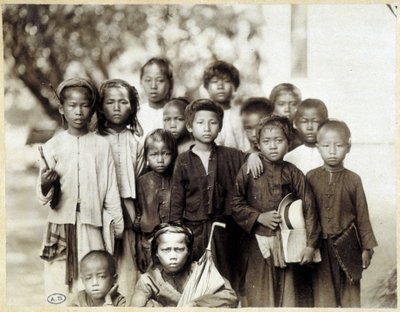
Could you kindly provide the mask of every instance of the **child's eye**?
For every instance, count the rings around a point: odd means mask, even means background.
[[[165,122],[169,122],[170,120],[170,118],[164,118],[163,121]]]
[[[184,121],[186,120],[182,117],[178,117],[178,121]]]

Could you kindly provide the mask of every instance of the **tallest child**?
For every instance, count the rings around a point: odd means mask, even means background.
[[[102,233],[102,213],[105,208],[112,217],[115,225],[116,238],[122,236],[124,226],[120,198],[112,153],[109,143],[103,138],[88,130],[88,124],[93,114],[98,97],[97,90],[88,80],[74,78],[63,81],[57,88],[56,93],[60,102],[59,111],[68,129],[57,134],[43,145],[43,160],[40,166],[39,180],[37,191],[39,198],[44,205],[50,203],[49,212],[41,254],[41,258],[45,260],[45,272],[44,276],[46,297],[56,294],[61,294],[67,297],[67,304],[69,294],[77,290],[78,274],[78,263],[86,253],[92,250],[101,250],[105,249]],[[60,196],[56,195],[56,185],[60,185]]]

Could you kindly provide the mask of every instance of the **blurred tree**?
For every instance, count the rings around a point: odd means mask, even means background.
[[[48,86],[50,82],[54,87],[64,79],[69,68],[74,65],[74,74],[85,76],[98,83],[110,76],[110,67],[130,46],[137,63],[130,63],[132,74],[137,74],[141,64],[151,57],[157,55],[164,55],[172,61],[177,88],[179,95],[198,96],[202,73],[207,63],[216,58],[224,59],[235,64],[250,84],[259,83],[258,68],[260,59],[258,48],[261,42],[260,26],[265,22],[256,6],[176,5],[172,6],[164,5],[23,5],[5,4],[3,8],[4,57],[11,75],[23,82],[51,118],[58,120],[57,101]]]

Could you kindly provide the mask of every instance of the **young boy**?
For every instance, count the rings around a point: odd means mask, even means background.
[[[236,148],[246,152],[250,147],[250,146],[240,122],[240,116],[238,107],[233,107],[231,103],[235,93],[240,84],[240,78],[239,71],[232,64],[222,61],[216,61],[212,63],[205,69],[203,77],[203,85],[207,91],[211,100],[223,107],[224,111],[224,125],[216,140],[216,144]]]
[[[293,165],[284,161],[283,158],[288,149],[291,127],[289,120],[285,117],[273,115],[262,120],[258,126],[257,139],[261,151],[264,170],[263,174],[257,179],[247,174],[247,164],[243,165],[236,178],[236,187],[232,202],[233,216],[236,222],[251,236],[249,244],[247,269],[245,279],[245,290],[248,306],[253,307],[290,307],[299,306],[303,298],[299,297],[298,289],[304,281],[296,279],[296,271],[302,268],[297,264],[286,264],[283,257],[281,248],[279,224],[282,220],[277,210],[279,203],[287,194],[292,193],[302,200],[306,231],[307,246],[303,249],[300,255],[300,266],[311,262],[317,245],[320,231],[317,214],[315,210],[313,196],[303,174]]]
[[[71,306],[89,307],[98,306],[125,306],[126,302],[125,297],[120,294],[117,290],[118,286],[117,283],[116,262],[112,255],[103,250],[94,250],[85,255],[80,262],[80,273],[82,282],[84,285],[85,289],[79,292],[75,298],[71,301]]]
[[[332,120],[327,120],[319,126],[317,134],[317,146],[325,165],[308,172],[307,177],[316,199],[316,204],[320,219],[322,229],[321,262],[316,269],[314,289],[314,301],[316,307],[360,307],[360,280],[350,281],[346,276],[333,250],[336,239],[353,224],[356,226],[360,242],[360,254],[354,255],[354,262],[358,258],[363,270],[368,268],[373,253],[373,249],[377,244],[370,222],[367,203],[360,177],[353,172],[344,168],[343,162],[351,146],[350,140],[351,136],[350,130],[344,122]]]
[[[328,118],[328,112],[325,104],[320,99],[306,99],[300,103],[295,114],[294,121],[295,126],[304,143],[285,155],[284,160],[293,163],[297,167],[305,174],[312,169],[321,166],[323,162],[316,146],[316,139],[318,126]]]
[[[250,151],[253,152],[259,151],[256,134],[258,124],[262,118],[272,113],[273,107],[272,103],[266,98],[260,97],[251,97],[244,102],[241,108],[240,113],[242,124],[249,142],[250,144]]]
[[[177,97],[179,98],[174,98],[167,102],[163,109],[163,117],[164,129],[165,129],[171,132],[177,141],[178,147],[178,154],[188,150],[189,148],[194,142],[186,128],[186,124],[184,114],[185,109],[190,102],[187,98],[181,97]]]
[[[189,228],[179,223],[172,222],[168,223],[160,223],[154,230],[151,245],[151,250],[153,262],[152,267],[145,273],[141,276],[136,285],[134,293],[131,302],[131,306],[144,307],[148,307],[177,306],[180,302],[182,296],[193,271],[196,267],[196,263],[192,262],[192,257],[193,235]],[[214,290],[191,300],[184,306],[199,307],[237,307],[237,298],[228,281],[222,278]]]
[[[218,145],[214,142],[222,128],[224,112],[221,106],[208,99],[199,99],[191,103],[185,110],[185,116],[188,130],[192,133],[195,143],[188,151],[181,154],[177,158],[174,170],[172,184],[171,208],[170,221],[180,220],[192,230],[194,235],[193,256],[196,261],[203,255],[208,241],[211,227],[213,221],[221,221],[226,223],[226,229],[217,229],[214,238],[213,258],[220,273],[230,281],[235,290],[238,290],[239,280],[245,264],[241,262],[241,245],[245,245],[244,233],[231,218],[231,205],[230,201],[236,175],[244,161],[245,155],[238,150]]]

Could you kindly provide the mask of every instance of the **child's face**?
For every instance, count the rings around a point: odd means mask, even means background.
[[[318,135],[318,141],[317,146],[322,158],[323,158],[325,165],[333,169],[341,167],[346,156],[346,155],[350,150],[350,145],[348,142],[346,137],[342,131],[338,129],[324,129],[323,126]]]
[[[172,161],[172,154],[170,150],[163,141],[153,141],[149,145],[147,153],[147,160],[150,168],[154,171],[158,173],[162,173],[166,171],[169,167]]]
[[[59,111],[65,118],[68,124],[68,131],[72,134],[79,134],[86,133],[88,124],[90,119],[92,115],[92,107],[91,107],[89,95],[87,90],[82,88],[70,88],[65,91],[64,98],[64,104],[59,106]]]
[[[157,64],[150,64],[144,68],[143,76],[141,80],[141,83],[148,99],[151,103],[159,103],[165,101],[167,95],[170,87],[170,83],[161,70]]]
[[[158,246],[156,255],[160,262],[166,272],[171,273],[175,273],[180,271],[183,267],[188,259],[189,253],[185,240],[185,234],[181,233],[167,233],[169,232],[163,234],[158,237]]]
[[[212,111],[201,110],[201,111],[196,112],[193,122],[192,127],[188,127],[188,131],[192,133],[195,140],[203,144],[207,145],[212,144],[218,135],[220,131],[220,124],[216,113]]]
[[[208,85],[207,90],[211,99],[212,100],[217,103],[223,104],[228,103],[231,101],[233,95],[234,89],[235,91],[234,85],[229,76],[225,75],[223,76],[215,76],[211,78]]]
[[[295,121],[296,127],[300,133],[303,138],[303,141],[310,144],[315,144],[316,140],[317,130],[319,125],[322,121],[322,117],[317,108],[307,108],[303,110],[303,111],[301,116]]]
[[[173,105],[168,105],[168,106],[164,108],[163,115],[164,129],[165,129],[171,132],[175,138],[175,139],[179,139],[187,133],[184,115],[184,112],[182,111],[177,107]]]
[[[110,290],[116,282],[116,275],[112,276],[109,270],[108,263],[106,259],[98,257],[100,258],[91,258],[90,261],[86,261],[82,266],[81,271],[81,279],[84,285],[86,291],[89,296],[100,304]]]
[[[106,88],[105,93],[104,100],[102,104],[102,108],[105,116],[110,125],[127,125],[129,117],[132,111],[131,106],[129,99],[128,91],[123,87]]]
[[[261,132],[259,145],[261,153],[269,160],[273,162],[282,160],[284,156],[288,150],[288,141],[281,128],[276,127],[268,126],[261,130]]]
[[[297,109],[298,103],[298,102],[292,93],[287,92],[283,92],[278,95],[274,104],[274,113],[277,115],[286,117],[291,121],[293,121],[294,116]]]
[[[257,146],[257,126],[261,119],[260,115],[256,113],[243,113],[241,117],[244,130],[246,131],[246,134],[252,146]]]

